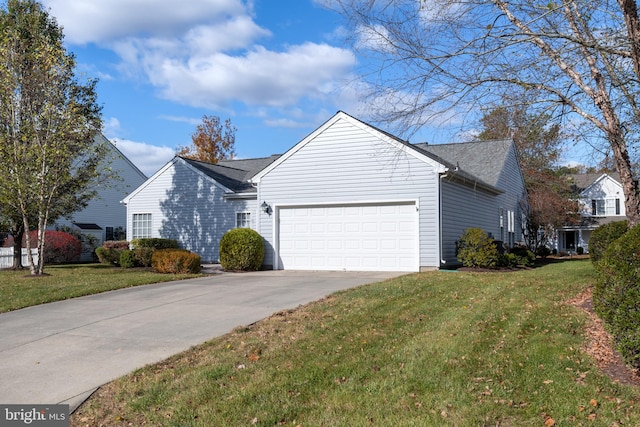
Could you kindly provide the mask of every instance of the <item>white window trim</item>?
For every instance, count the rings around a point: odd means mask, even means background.
[[[252,216],[250,211],[237,211],[236,214],[235,224],[236,228],[251,228],[252,222]],[[239,219],[239,217],[242,217],[242,224],[240,224]],[[245,226],[245,222],[247,223]]]

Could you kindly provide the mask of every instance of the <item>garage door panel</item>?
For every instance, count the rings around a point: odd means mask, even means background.
[[[357,205],[279,208],[279,267],[286,269],[347,270],[374,271],[378,270],[395,271],[416,271],[418,264],[418,217],[414,202],[404,204],[375,204]]]

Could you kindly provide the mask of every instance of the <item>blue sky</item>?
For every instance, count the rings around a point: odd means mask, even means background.
[[[316,0],[251,1],[231,0],[191,0],[179,3],[167,0],[111,0],[107,2],[80,0],[42,0],[43,4],[64,28],[67,49],[77,55],[77,72],[84,76],[98,78],[99,103],[103,106],[104,134],[146,174],[150,175],[172,158],[178,147],[190,144],[192,134],[204,114],[230,118],[237,129],[235,149],[239,158],[258,157],[285,152],[340,109],[366,120],[355,90],[357,58],[340,37],[341,17],[321,7]]]
[[[235,149],[238,158],[262,157],[287,151],[340,109],[368,122],[367,105],[358,98],[367,87],[357,74],[366,65],[344,41],[343,17],[320,6],[330,0],[189,0],[178,3],[172,0],[40,0],[63,28],[67,49],[76,54],[78,74],[98,79],[99,102],[103,105],[104,134],[149,177],[174,156],[178,148],[191,143],[191,135],[205,114],[229,118],[237,129]],[[426,128],[411,139],[415,142],[443,143],[467,139],[472,130],[469,126],[461,133],[461,121],[454,120],[448,124]]]

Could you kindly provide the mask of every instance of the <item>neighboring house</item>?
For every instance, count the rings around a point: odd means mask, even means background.
[[[177,239],[184,247],[201,255],[204,262],[218,261],[219,240],[225,232],[235,227],[249,227],[258,231],[265,240],[265,268],[306,270],[407,271],[442,267],[456,263],[455,243],[466,228],[481,227],[496,239],[511,245],[521,240],[521,204],[527,200],[514,142],[507,140],[440,145],[410,144],[342,112],[338,113],[281,156],[258,159],[222,161],[215,165],[176,157],[123,200],[127,207],[127,238],[160,237]]]
[[[113,178],[107,182],[97,182],[97,196],[90,201],[86,208],[72,214],[70,218],[61,218],[55,222],[55,226],[68,226],[77,229],[83,234],[95,237],[99,246],[104,241],[119,238],[118,234],[124,234],[127,216],[126,208],[121,202],[130,192],[146,181],[147,177],[113,144],[99,133],[95,138],[95,143],[105,145],[108,150],[107,157]],[[83,255],[84,259],[89,259],[90,253]]]
[[[578,223],[562,227],[557,230],[553,245],[559,252],[576,253],[579,247],[588,253],[588,245],[592,231],[601,225],[617,221],[622,221],[626,219],[623,188],[617,173],[592,173],[571,175],[573,191],[581,207],[580,215],[581,217]]]

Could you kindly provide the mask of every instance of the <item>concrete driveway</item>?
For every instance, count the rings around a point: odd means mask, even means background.
[[[69,404],[72,411],[100,386],[147,364],[156,362],[203,342],[226,333],[238,326],[250,324],[280,310],[296,307],[337,291],[398,276],[403,273],[325,272],[266,271],[253,273],[221,274],[195,279],[136,287],[32,307],[0,315],[0,404]]]

